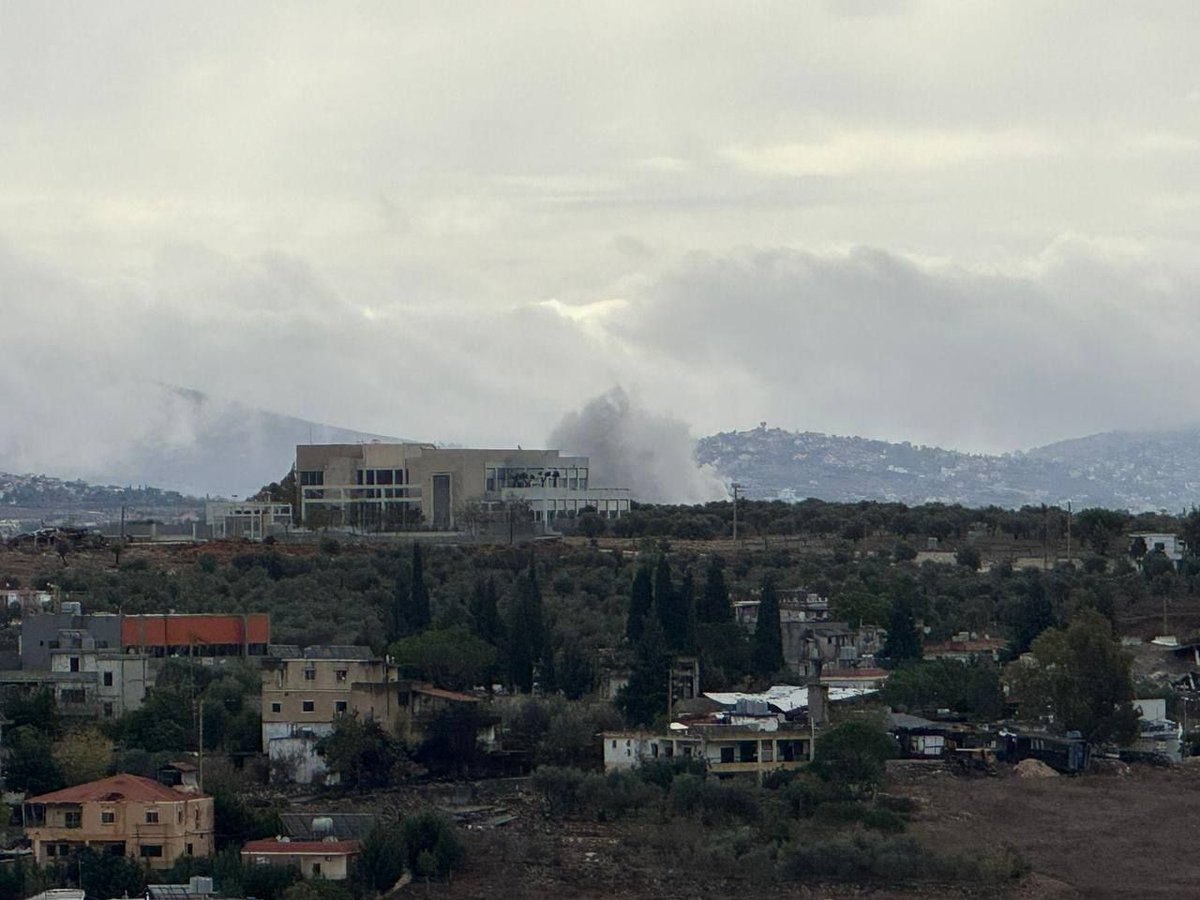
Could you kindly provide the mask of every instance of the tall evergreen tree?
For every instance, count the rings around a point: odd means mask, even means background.
[[[545,648],[545,632],[540,591],[532,565],[529,570],[518,575],[514,583],[514,592],[508,626],[509,639],[508,646],[509,678],[514,688],[526,693],[532,691],[537,668],[544,664]]]
[[[706,570],[703,595],[697,607],[697,620],[703,623],[720,623],[733,621],[733,612],[728,589],[724,577],[724,561],[718,555],[712,555]]]
[[[644,564],[639,566],[635,574],[631,588],[629,608],[626,623],[626,635],[629,641],[635,645],[641,637],[645,627],[647,616],[652,612],[653,602],[653,584],[650,570]]]
[[[431,612],[430,601],[427,587],[424,582],[422,553],[420,542],[414,540],[412,553],[411,572],[411,582],[409,606],[409,626],[416,631],[421,631],[428,627],[431,621]]]
[[[666,554],[662,554],[659,558],[654,575],[654,607],[668,645],[672,649],[679,649],[686,639],[687,623],[687,614],[678,591],[674,588],[670,564]]]
[[[895,663],[905,660],[921,658],[921,638],[915,623],[912,600],[904,596],[898,596],[893,600],[889,624],[888,635],[881,655]]]
[[[676,592],[675,601],[682,619],[683,625],[680,638],[673,644],[680,653],[693,654],[696,649],[696,602],[694,578],[690,569],[686,569],[682,577],[679,586]]]
[[[474,623],[474,627],[478,636],[494,646],[498,646],[503,636],[504,626],[499,614],[496,584],[494,578],[476,580],[469,607]]]
[[[752,646],[752,664],[755,674],[764,677],[774,674],[784,667],[783,645],[779,602],[773,579],[769,575],[762,581],[756,627],[753,635]]]
[[[655,616],[648,616],[646,622],[646,627],[638,642],[629,681],[618,693],[614,701],[631,725],[649,725],[667,710],[668,675],[671,658],[660,623]]]
[[[388,619],[388,637],[389,643],[396,641],[410,633],[409,614],[410,593],[408,584],[403,577],[398,575],[394,583],[392,601]]]

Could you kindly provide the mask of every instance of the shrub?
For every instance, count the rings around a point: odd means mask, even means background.
[[[867,810],[860,802],[839,800],[820,804],[816,809],[813,818],[821,824],[837,827],[847,825],[864,820]]]
[[[542,796],[547,815],[552,818],[564,818],[578,812],[580,804],[579,791],[585,777],[583,772],[570,768],[554,766],[542,766],[535,771],[532,780],[533,789]]]
[[[896,834],[904,831],[906,826],[906,820],[897,813],[887,809],[875,808],[866,810],[862,813],[861,820],[866,828],[873,829],[888,834]]]
[[[849,796],[871,795],[885,777],[885,761],[897,754],[894,740],[880,728],[869,722],[861,720],[851,720],[840,725],[823,735],[817,740],[812,768],[819,775]]]
[[[465,852],[452,823],[440,815],[430,812],[422,812],[405,818],[401,823],[400,830],[403,842],[406,864],[409,871],[427,876],[447,877],[451,872],[461,868]],[[423,854],[432,854],[433,867],[431,871],[426,857],[426,866],[420,866]]]
[[[920,802],[915,798],[907,796],[891,794],[878,794],[875,798],[875,806],[895,813],[903,817],[908,818],[920,809]]]
[[[796,842],[783,851],[779,868],[780,877],[788,880],[806,882],[882,882],[890,886],[921,881],[960,882],[989,885],[997,885],[1021,878],[1029,871],[1028,865],[1011,848],[988,856],[940,856],[926,849],[912,838],[880,835],[866,831],[825,840]]]

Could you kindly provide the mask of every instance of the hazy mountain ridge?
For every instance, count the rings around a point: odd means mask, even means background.
[[[1051,444],[1028,452],[997,455],[969,454],[933,447],[760,427],[749,431],[725,432],[700,439],[696,457],[744,486],[744,496],[763,499],[799,500],[809,496],[832,501],[889,500],[907,503],[939,502],[1016,507],[1029,504],[1073,502],[1077,509],[1089,506],[1176,511],[1200,504],[1200,428],[1157,432],[1110,432]]]
[[[107,421],[101,416],[91,418],[75,445],[63,441],[48,443],[43,453],[30,452],[18,442],[8,445],[0,440],[0,471],[47,473],[65,480],[105,484],[147,484],[196,496],[244,496],[285,475],[293,463],[297,443],[353,443],[394,438],[352,430],[259,409],[171,385],[140,385],[122,409],[123,417]]]

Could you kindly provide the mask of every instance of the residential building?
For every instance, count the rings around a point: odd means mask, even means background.
[[[752,776],[760,780],[774,770],[800,768],[810,760],[816,730],[828,720],[828,704],[854,702],[877,692],[872,688],[857,687],[828,689],[818,686],[775,685],[761,693],[707,692],[702,696],[714,711],[679,715],[664,733],[640,731],[613,732],[602,734],[605,771],[626,770],[649,761],[681,757],[702,759],[708,771],[719,777]]]
[[[1168,533],[1131,533],[1129,537],[1131,551],[1142,542],[1146,553],[1161,552],[1169,559],[1178,565],[1182,560],[1187,550],[1186,542],[1176,534]]]
[[[19,669],[0,670],[0,691],[7,695],[52,690],[59,712],[71,716],[113,719],[140,707],[165,658],[175,656],[206,658],[264,654],[269,643],[269,617],[265,614],[233,615],[127,615],[108,613],[83,614],[79,602],[65,602],[60,612],[28,614],[21,621]]]
[[[401,529],[420,522],[438,530],[449,530],[468,524],[461,521],[468,502],[476,501],[489,507],[518,502],[528,505],[535,522],[549,529],[557,518],[571,518],[589,506],[602,518],[617,518],[629,511],[629,490],[593,485],[588,457],[562,455],[556,450],[439,448],[425,443],[371,443],[332,445],[298,445],[296,451],[297,502],[302,523],[381,530]]]
[[[288,503],[253,501],[210,501],[205,504],[205,524],[208,537],[214,539],[234,539],[243,538],[254,541],[259,541],[268,536],[285,533],[292,525],[292,505]]]
[[[829,600],[799,589],[780,593],[780,624],[785,664],[792,673],[801,678],[818,679],[826,666],[847,667],[873,663],[875,655],[881,651],[887,630],[869,625],[857,627],[830,619]],[[757,627],[759,599],[740,600],[733,604],[736,621],[751,632]]]
[[[361,851],[358,840],[340,840],[333,838],[317,841],[299,841],[278,837],[273,839],[255,840],[246,843],[241,850],[243,865],[297,866],[304,878],[320,878],[337,881],[344,880],[348,877],[350,861]]]
[[[430,719],[443,710],[455,706],[479,704],[479,698],[401,677],[397,666],[372,654],[369,648],[348,646],[314,646],[303,649],[277,646],[263,663],[262,682],[262,739],[276,780],[310,783],[325,777],[325,762],[316,752],[316,742],[333,731],[338,715],[352,715],[376,720],[389,733],[411,743],[419,742]],[[494,744],[494,725],[486,724],[479,736],[486,744]]]
[[[24,804],[25,831],[37,863],[45,866],[81,847],[132,857],[156,869],[168,869],[182,856],[208,857],[213,851],[213,798],[187,787],[171,788],[153,780],[130,774],[120,774],[27,799]]]
[[[973,633],[961,632],[948,641],[924,643],[922,647],[922,658],[927,660],[938,659],[952,659],[966,664],[981,659],[989,659],[993,662],[999,662],[1001,655],[1007,647],[1007,642],[999,638],[992,638],[985,634],[981,637]]]
[[[83,614],[76,602],[72,610],[26,616],[21,621],[20,651],[22,669],[29,671],[49,671],[55,651],[62,649],[63,634],[78,634],[80,642],[90,638],[89,648],[97,650],[113,649],[122,653],[139,652],[154,658],[177,657],[265,656],[269,642],[269,615],[264,613],[236,614],[162,614],[132,615],[116,613],[97,613]]]

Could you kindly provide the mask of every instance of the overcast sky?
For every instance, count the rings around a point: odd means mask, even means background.
[[[565,414],[618,385],[642,408],[686,421],[694,435],[758,424],[986,450],[1017,449],[1106,429],[1200,422],[1200,396],[1193,388],[1200,349],[1200,4],[1179,3],[811,2],[400,3],[10,2],[0,5],[0,397],[5,447],[36,458],[59,420],[83,421],[115,393],[134,410],[138,380],[176,384],[288,414],[368,431],[469,444],[542,444]],[[93,427],[127,432],[132,424],[107,411]]]

